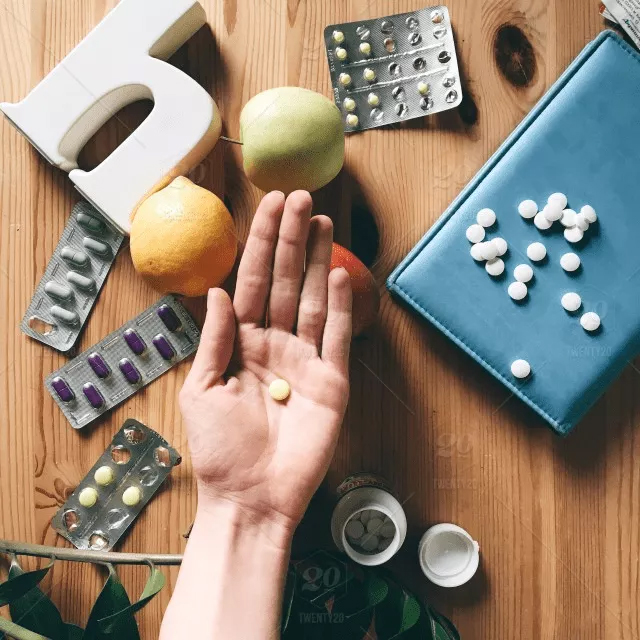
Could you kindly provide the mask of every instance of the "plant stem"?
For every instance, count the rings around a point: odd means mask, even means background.
[[[0,553],[49,558],[54,557],[59,560],[76,562],[99,563],[110,563],[116,565],[136,565],[153,564],[159,566],[177,565],[181,564],[183,556],[179,554],[153,554],[106,552],[63,548],[4,540],[0,539]]]
[[[28,630],[4,618],[0,617],[0,631],[4,633],[7,636],[16,640],[47,640],[47,638],[43,636]]]

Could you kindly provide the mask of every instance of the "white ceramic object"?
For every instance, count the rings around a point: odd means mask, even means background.
[[[20,103],[0,103],[0,110],[49,162],[67,172],[78,190],[123,232],[129,233],[131,214],[145,197],[196,166],[209,152],[219,138],[221,122],[217,106],[205,89],[183,72],[165,61],[207,21],[205,11],[197,0],[122,0]],[[152,99],[155,107],[142,124],[96,168],[88,172],[78,169],[77,159],[81,150],[98,129],[124,106],[141,99]]]
[[[454,524],[444,523],[435,525],[426,531],[419,543],[419,559],[422,570],[426,577],[433,583],[443,587],[456,587],[468,582],[478,569],[479,563],[479,545],[465,530]]]

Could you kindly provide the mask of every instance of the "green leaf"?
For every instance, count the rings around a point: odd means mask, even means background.
[[[101,626],[100,621],[116,613],[121,612],[131,606],[129,598],[113,566],[108,563],[109,576],[91,611],[86,628],[82,636],[82,640],[106,640],[117,636],[118,640],[140,640],[137,624],[132,614],[119,618],[115,624],[113,632],[104,632]]]
[[[15,640],[50,640],[46,637],[28,630],[0,616],[0,633],[2,633],[4,638],[9,637]]]
[[[56,606],[42,591],[39,587],[35,586],[10,604],[10,613],[13,621],[23,627],[35,633],[45,635],[53,640],[67,640],[68,636],[61,616]],[[26,575],[15,558],[11,562],[9,573],[9,580],[15,579],[19,576]]]
[[[47,574],[53,564],[53,560],[49,565],[41,569],[25,573],[21,573],[1,584],[0,585],[0,607],[4,606],[13,602],[23,596],[37,585]]]
[[[116,630],[120,620],[125,620],[132,617],[155,597],[164,586],[165,582],[164,574],[153,565],[150,565],[151,570],[150,575],[144,588],[139,600],[134,604],[130,604],[122,609],[102,618],[98,621],[103,633],[110,634]]]
[[[460,640],[460,635],[451,621],[443,615],[436,611],[432,608],[428,606],[428,611],[435,624],[435,637],[439,640]]]
[[[66,640],[82,640],[84,632],[84,630],[80,627],[71,623],[65,623]]]

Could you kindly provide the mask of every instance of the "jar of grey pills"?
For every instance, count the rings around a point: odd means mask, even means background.
[[[357,563],[368,566],[374,566],[382,564],[394,556],[400,548],[405,540],[407,528],[406,514],[384,479],[372,473],[359,473],[347,477],[337,489],[338,502],[333,512],[331,523],[332,537],[339,550],[345,553]]]

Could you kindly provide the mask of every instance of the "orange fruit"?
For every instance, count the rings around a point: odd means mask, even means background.
[[[211,192],[196,185],[184,177],[177,177],[166,187],[150,196],[138,207],[132,222],[130,237],[130,249],[134,266],[140,275],[153,287],[162,293],[175,293],[191,296],[205,295],[209,288],[219,286],[229,275],[233,267],[237,252],[237,238],[235,226],[230,214],[223,202]]]
[[[357,337],[366,331],[377,319],[380,302],[380,297],[377,284],[372,274],[362,262],[351,252],[337,243],[333,243],[332,250],[330,269],[341,267],[345,268],[350,277],[353,297],[352,308],[352,331],[353,337]]]

